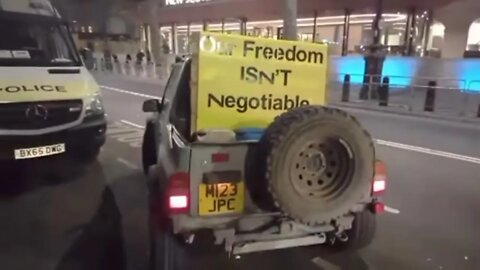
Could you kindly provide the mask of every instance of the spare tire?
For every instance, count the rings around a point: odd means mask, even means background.
[[[267,128],[255,152],[257,181],[263,182],[267,191],[261,197],[259,205],[272,204],[271,207],[279,210],[299,222],[310,225],[328,223],[337,218],[354,211],[358,204],[368,202],[370,198],[371,182],[374,173],[375,153],[373,140],[369,134],[354,117],[338,109],[319,106],[305,106],[288,111],[277,117],[273,123]],[[258,199],[260,196],[251,196]]]

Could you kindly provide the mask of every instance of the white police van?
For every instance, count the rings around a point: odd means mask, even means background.
[[[48,0],[0,0],[0,160],[23,160],[68,153],[86,160],[94,160],[105,142],[106,121],[100,94],[100,89],[94,79],[84,66],[75,47],[68,25]]]

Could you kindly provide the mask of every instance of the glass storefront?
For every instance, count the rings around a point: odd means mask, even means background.
[[[444,44],[445,26],[439,21],[433,19],[427,10],[416,10],[387,13],[383,14],[380,24],[381,34],[380,42],[384,47],[387,54],[392,55],[441,57]],[[331,55],[363,54],[372,43],[373,35],[372,23],[375,18],[375,13],[356,13],[349,15],[348,39],[344,47],[344,24],[345,16],[338,13],[334,16],[302,17],[297,20],[298,30],[298,39],[309,42],[315,42],[329,44]],[[176,31],[172,31],[172,26],[161,26],[161,31],[166,41],[166,52],[181,54],[188,53],[188,47],[189,35],[202,30],[205,26],[211,31],[224,32],[230,34],[242,34],[242,25],[245,25],[245,35],[276,39],[281,38],[283,20],[248,21],[244,24],[239,18],[220,21],[199,21],[188,24],[180,24],[176,26]],[[473,22],[469,29],[466,53],[472,53],[480,55],[480,18]]]
[[[480,19],[476,19],[471,25],[469,29],[468,35],[467,46],[467,51],[480,51]]]
[[[344,31],[344,15],[325,16],[314,18],[298,18],[298,39],[306,41],[330,44],[332,55],[341,55]],[[240,19],[226,19],[222,22],[197,22],[186,25],[177,25],[174,32],[172,26],[162,26],[161,31],[171,53],[184,54],[188,52],[188,36],[203,29],[205,24],[210,31],[224,32],[231,34],[240,34],[242,24]],[[409,34],[406,30],[408,17],[407,13],[387,13],[382,15],[381,28],[381,43],[385,46],[387,53],[395,55],[404,54]],[[372,41],[373,36],[372,23],[376,14],[351,14],[350,18],[347,54],[361,54]],[[438,25],[433,24],[427,32],[426,27],[428,28],[427,11],[415,16],[413,30],[413,55],[420,55],[425,50],[437,50]],[[246,22],[246,35],[276,39],[281,37],[282,27],[282,20],[268,20],[264,21],[252,21]],[[423,37],[429,35],[428,41]],[[176,48],[172,47],[176,40]],[[171,35],[176,32],[175,37]]]

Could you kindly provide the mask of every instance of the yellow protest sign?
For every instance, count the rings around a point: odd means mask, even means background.
[[[326,45],[294,41],[278,40],[226,34],[203,32],[200,37],[198,44],[198,65],[194,72],[198,81],[196,96],[196,130],[211,129],[236,129],[249,127],[264,128],[272,122],[274,117],[291,108],[312,104],[322,105],[326,103],[326,87],[328,59]]]

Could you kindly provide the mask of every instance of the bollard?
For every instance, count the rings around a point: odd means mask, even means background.
[[[382,84],[380,88],[379,89],[379,94],[378,92],[379,98],[379,106],[388,106],[389,98],[389,77],[384,77],[382,80]]]
[[[480,105],[479,103],[477,113],[477,117],[480,118]]]
[[[437,84],[436,81],[429,81],[427,90],[426,95],[425,102],[424,111],[433,112],[434,112],[435,104],[436,88]]]
[[[379,98],[379,92],[381,91],[380,89],[382,86],[380,82],[376,83],[372,83],[370,87],[370,99],[374,100],[378,100]]]
[[[344,77],[343,85],[342,90],[342,94],[341,101],[344,102],[349,102],[350,88],[350,75],[348,74],[347,73]]]
[[[361,87],[359,95],[359,99],[362,100],[366,100],[368,99],[369,85],[364,83]]]

